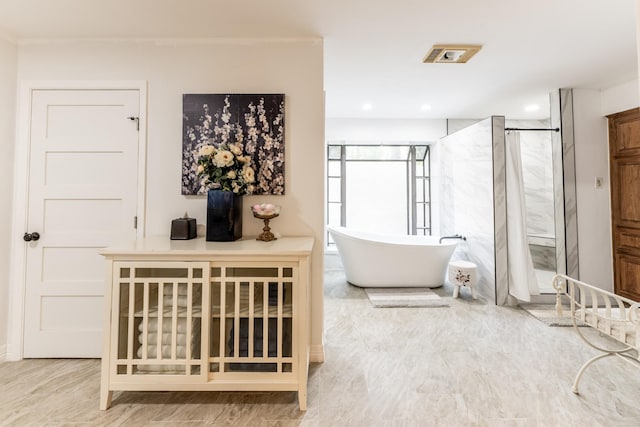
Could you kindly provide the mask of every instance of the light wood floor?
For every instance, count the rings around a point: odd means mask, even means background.
[[[373,308],[362,290],[346,283],[343,272],[328,261],[325,282],[325,364],[313,364],[310,370],[308,412],[298,412],[296,394],[288,392],[263,393],[165,392],[114,392],[113,407],[107,411],[98,411],[99,381],[99,360],[29,360],[0,363],[0,425],[35,426],[83,425],[100,426],[188,425],[267,426],[634,426],[640,425],[640,370],[620,360],[611,358],[600,361],[587,370],[582,382],[580,397],[571,392],[572,379],[580,365],[595,353],[588,349],[571,328],[549,327],[519,309],[497,307],[484,300],[473,301],[466,290],[447,308]],[[436,291],[444,296],[450,295],[451,289],[445,286]]]

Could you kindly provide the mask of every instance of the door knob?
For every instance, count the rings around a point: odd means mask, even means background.
[[[39,240],[40,236],[39,233],[35,232],[31,233],[25,233],[23,237],[23,240],[27,242],[31,241],[35,241]]]

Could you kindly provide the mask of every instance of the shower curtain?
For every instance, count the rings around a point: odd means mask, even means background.
[[[520,150],[520,137],[519,133],[511,131],[506,133],[506,189],[507,211],[507,246],[509,281],[509,294],[521,301],[531,302],[531,295],[540,295],[532,259],[528,244],[527,232],[525,199],[522,164]]]

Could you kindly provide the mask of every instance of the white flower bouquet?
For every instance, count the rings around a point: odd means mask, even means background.
[[[241,195],[254,193],[255,172],[251,165],[251,157],[247,155],[243,155],[243,151],[240,143],[222,143],[217,146],[211,145],[205,145],[200,148],[197,161],[198,165],[197,169],[198,177],[200,178],[202,187],[206,189],[219,189],[223,191],[229,191]]]

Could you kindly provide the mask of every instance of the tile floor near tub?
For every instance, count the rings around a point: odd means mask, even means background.
[[[571,393],[572,380],[580,365],[595,353],[588,349],[571,328],[548,327],[519,309],[497,307],[484,300],[473,301],[464,288],[459,299],[446,308],[372,308],[363,290],[347,284],[338,263],[328,257],[325,279],[325,364],[312,364],[309,382],[309,410],[305,413],[298,412],[296,393],[132,392],[114,392],[113,407],[105,412],[98,410],[99,380],[99,360],[29,360],[0,363],[0,425],[31,426],[49,425],[126,426],[160,425],[297,426],[640,426],[640,369],[617,359],[604,359],[587,370],[581,384],[581,396]],[[446,286],[435,291],[448,298],[452,288]]]

